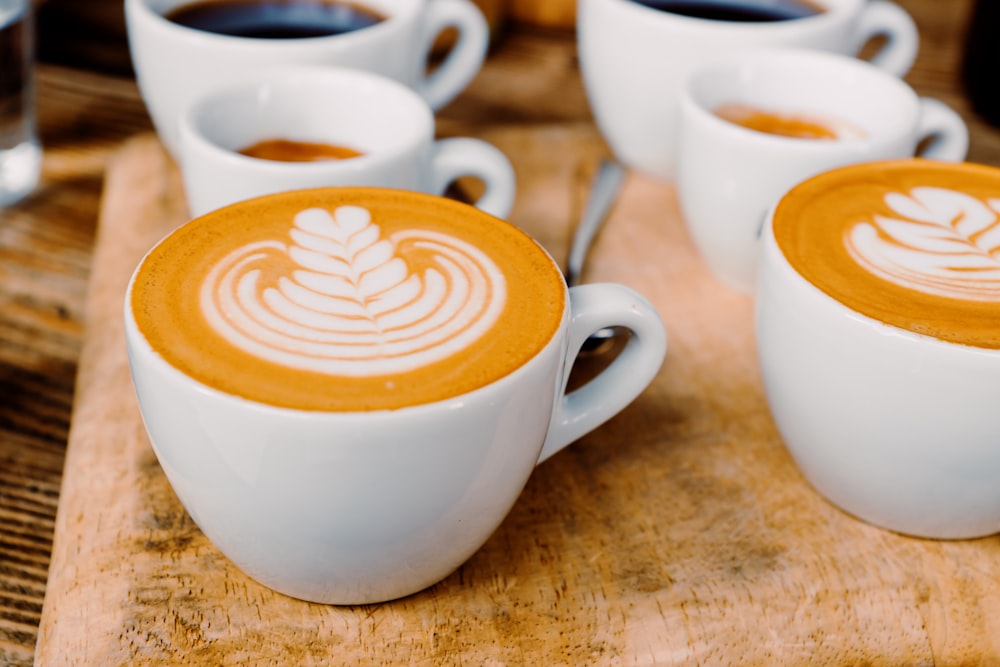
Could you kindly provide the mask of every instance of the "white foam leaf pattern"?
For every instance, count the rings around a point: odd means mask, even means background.
[[[1000,301],[1000,199],[982,200],[965,193],[939,187],[917,187],[906,194],[889,192],[884,201],[900,218],[875,215],[872,220],[858,222],[848,230],[845,240],[848,251],[860,265],[875,275],[904,287],[949,298],[980,301]]]
[[[201,286],[200,301],[203,314],[214,329],[236,347],[268,361],[295,368],[345,376],[370,376],[404,372],[444,359],[471,344],[492,327],[504,307],[507,286],[501,271],[485,253],[469,243],[440,232],[412,229],[384,236],[367,209],[344,205],[331,212],[317,208],[300,211],[289,231],[290,244],[277,240],[257,242],[232,251],[213,268]],[[432,266],[420,272],[411,269],[398,251],[404,244],[430,256]],[[291,267],[281,275],[273,276],[275,266]]]

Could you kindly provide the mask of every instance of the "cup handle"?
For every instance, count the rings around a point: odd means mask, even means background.
[[[930,139],[930,141],[920,153],[920,157],[946,161],[959,162],[965,159],[969,144],[969,135],[967,126],[963,118],[949,106],[939,100],[924,97],[920,99],[921,114],[918,135],[922,139]]]
[[[661,367],[667,348],[667,337],[663,322],[653,306],[641,295],[626,286],[608,283],[594,283],[570,288],[571,315],[560,398],[557,402],[551,426],[538,459],[540,463],[617,414],[646,389]],[[618,356],[592,380],[571,392],[565,393],[570,371],[586,339],[592,334],[606,327],[622,327],[630,331],[629,340]]]
[[[448,186],[459,177],[470,176],[480,179],[486,187],[481,197],[473,204],[483,211],[505,220],[513,207],[516,189],[515,173],[507,156],[494,146],[484,141],[472,138],[447,138],[435,142],[431,159],[431,193],[442,195]]]
[[[857,50],[860,50],[873,37],[882,36],[888,39],[885,45],[870,59],[873,64],[899,77],[905,76],[913,65],[919,47],[919,35],[917,27],[909,13],[901,7],[888,0],[870,0],[863,9],[859,19],[858,28]]]
[[[416,86],[417,91],[434,110],[440,109],[465,89],[483,66],[489,43],[489,26],[481,11],[470,0],[430,0],[424,13],[422,41],[425,57],[419,62],[423,64],[428,62],[437,36],[446,28],[455,28],[458,34],[456,42],[445,58],[431,74],[422,76]]]

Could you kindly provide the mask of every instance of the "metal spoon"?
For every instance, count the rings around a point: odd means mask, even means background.
[[[582,217],[575,231],[564,275],[568,286],[572,287],[579,284],[583,266],[592,243],[617,197],[625,176],[625,169],[617,162],[606,158],[600,164],[593,180],[589,197]],[[614,328],[606,328],[596,332],[586,340],[581,351],[591,352],[600,347],[617,333]]]

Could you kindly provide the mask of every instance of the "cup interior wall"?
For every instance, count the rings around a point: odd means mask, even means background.
[[[907,86],[893,77],[861,62],[826,62],[798,61],[795,55],[710,68],[695,76],[692,82],[693,99],[706,114],[724,104],[736,103],[750,106],[764,111],[813,114],[819,117],[846,122],[862,131],[867,137],[879,137],[897,134],[901,128],[914,126],[919,111],[915,93]]]
[[[416,96],[391,86],[331,82],[319,77],[314,79],[275,81],[216,95],[195,108],[192,119],[195,130],[211,143],[225,150],[237,151],[259,141],[274,139],[325,143],[353,148],[368,155],[416,144],[433,134],[433,119],[429,110]]]

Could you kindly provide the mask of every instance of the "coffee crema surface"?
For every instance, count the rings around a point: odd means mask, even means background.
[[[825,12],[824,6],[809,0],[632,0],[638,4],[669,13],[695,18],[718,21],[759,23],[764,22],[778,22],[806,18]]]
[[[363,5],[341,0],[203,0],[176,7],[164,15],[170,21],[191,28],[227,36],[262,39],[296,39],[337,35],[351,32],[376,25],[385,19],[383,15]]]
[[[954,343],[992,349],[1000,349],[1000,170],[991,167],[913,159],[855,165],[823,173],[794,187],[774,208],[773,231],[778,247],[793,268],[809,282],[850,309],[887,324]]]
[[[522,366],[548,344],[565,317],[565,285],[558,266],[536,242],[512,225],[460,202],[424,194],[371,188],[332,188],[283,193],[232,205],[197,218],[172,233],[146,256],[136,273],[129,302],[140,333],[169,364],[206,385],[226,393],[275,406],[306,410],[359,411],[400,408],[453,398],[496,381]]]
[[[863,133],[846,122],[814,115],[761,109],[740,103],[727,103],[713,109],[714,115],[730,123],[758,132],[791,138],[818,140],[832,140],[863,137]]]
[[[361,152],[349,147],[315,142],[296,141],[285,139],[266,139],[245,147],[239,150],[240,154],[259,159],[288,162],[312,162],[330,160],[341,160],[362,156]]]

